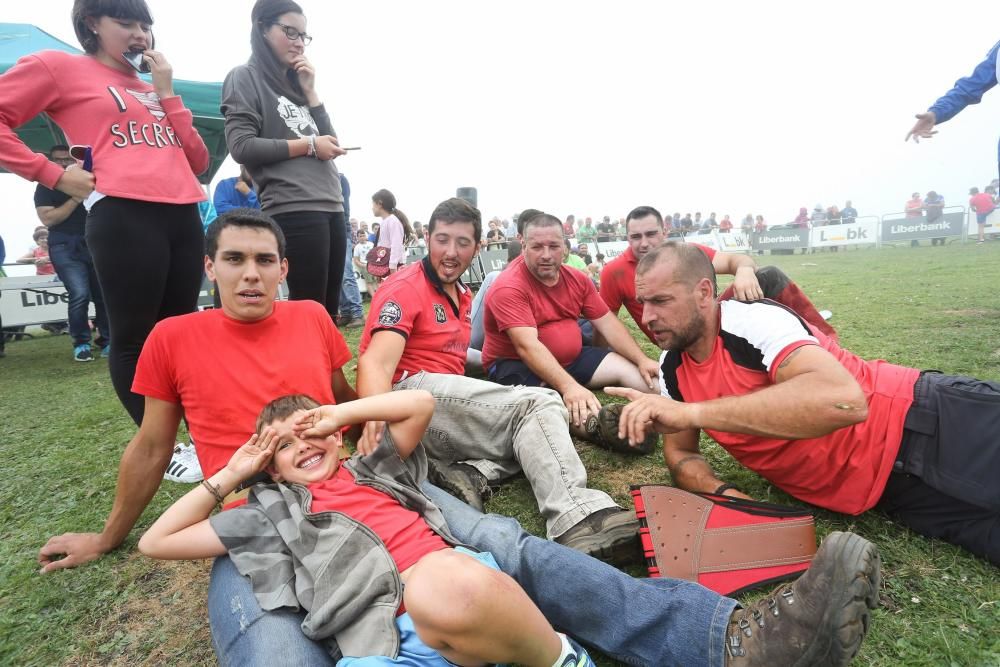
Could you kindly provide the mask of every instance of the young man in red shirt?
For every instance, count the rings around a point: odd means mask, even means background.
[[[511,388],[463,376],[471,333],[471,293],[460,280],[479,248],[481,221],[479,211],[459,198],[442,202],[430,216],[428,254],[422,261],[411,264],[382,284],[373,299],[361,344],[358,368],[358,391],[362,397],[402,388],[429,390],[437,400],[437,407],[422,443],[436,464],[431,479],[480,509],[486,486],[523,471],[532,487],[550,539],[597,557],[617,562],[635,559],[638,526],[634,513],[618,507],[606,493],[586,487],[586,474],[566,427],[566,412],[554,391],[535,387]],[[368,424],[365,436],[378,443],[378,424]],[[561,225],[555,229],[562,247]]]
[[[632,210],[626,219],[626,237],[630,247],[613,261],[606,264],[601,274],[600,294],[612,313],[617,314],[623,305],[651,342],[656,342],[650,330],[642,323],[642,307],[636,298],[635,284],[636,266],[645,254],[662,244],[667,238],[662,217],[658,210],[650,206],[641,206]],[[717,273],[733,275],[734,281],[721,296],[720,300],[735,298],[741,301],[751,301],[768,297],[793,309],[811,324],[836,340],[836,333],[797,285],[775,266],[758,269],[753,259],[745,255],[721,252],[700,244],[692,243],[706,254]]]
[[[986,187],[984,192],[980,193],[977,187],[970,188],[970,207],[974,209],[977,215],[978,233],[977,244],[982,244],[985,240],[985,225],[988,218],[996,208],[996,189],[991,185]]]
[[[716,300],[715,274],[704,253],[688,245],[670,242],[648,253],[637,267],[636,292],[643,309],[643,320],[661,349],[660,396],[645,396],[628,389],[608,388],[608,392],[634,401],[623,409],[619,429],[635,442],[652,429],[664,434],[664,456],[676,484],[687,490],[745,496],[718,478],[699,452],[699,434],[702,429],[743,464],[797,498],[834,511],[857,515],[875,506],[923,535],[942,538],[1000,565],[1000,445],[995,437],[1000,420],[1000,384],[860,359],[776,302],[745,303]]]

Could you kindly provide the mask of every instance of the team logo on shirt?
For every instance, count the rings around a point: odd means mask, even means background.
[[[433,304],[435,315],[435,319],[437,323],[442,324],[446,323],[447,319],[446,313],[443,305],[436,303]]]
[[[280,118],[283,120],[290,131],[300,138],[304,138],[309,135],[319,135],[318,127],[311,114],[308,107],[296,105],[284,96],[279,96],[277,100],[277,105],[276,110]]]
[[[402,315],[402,309],[395,301],[388,301],[381,308],[378,321],[380,326],[392,326],[400,322]]]

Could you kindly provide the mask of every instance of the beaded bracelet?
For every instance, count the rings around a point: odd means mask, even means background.
[[[217,486],[212,484],[206,479],[201,481],[201,483],[204,488],[208,490],[215,499],[220,506],[223,503],[224,499],[220,492],[220,488]]]

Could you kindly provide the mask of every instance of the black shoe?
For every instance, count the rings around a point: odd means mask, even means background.
[[[488,485],[486,477],[473,466],[463,463],[447,463],[443,461],[429,459],[429,480],[434,484],[480,512],[484,512],[484,498],[488,493]]]
[[[619,438],[618,429],[623,404],[612,403],[602,407],[597,415],[590,415],[584,424],[582,430],[570,429],[573,433],[596,445],[614,452],[637,455],[646,455],[653,452],[658,442],[658,435],[654,432],[650,432],[642,442],[632,446],[626,438]]]
[[[639,537],[638,533],[639,527],[635,512],[612,506],[593,513],[556,538],[556,542],[606,562],[621,565],[637,562],[640,555]]]
[[[878,551],[874,544],[853,533],[833,532],[823,541],[808,570],[792,584],[779,587],[771,595],[744,609],[737,609],[730,620],[727,632],[726,665],[731,667],[765,665],[834,667],[848,664],[856,655],[869,628],[870,610],[877,607],[881,577]]]

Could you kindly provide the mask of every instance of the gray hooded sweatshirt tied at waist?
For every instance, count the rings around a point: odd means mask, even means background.
[[[224,80],[221,111],[225,118],[225,136],[228,149],[236,162],[245,166],[253,179],[263,211],[271,215],[301,211],[343,212],[343,198],[339,176],[334,160],[323,161],[309,156],[290,158],[287,141],[322,135],[336,136],[324,105],[313,107],[297,105],[281,94],[271,89],[252,63],[235,67]]]

